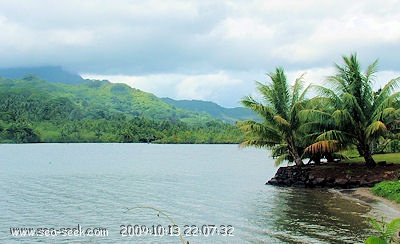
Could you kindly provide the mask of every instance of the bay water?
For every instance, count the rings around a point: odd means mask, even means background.
[[[0,243],[182,243],[181,238],[168,232],[144,233],[139,228],[167,230],[173,221],[180,229],[184,240],[194,243],[362,243],[371,231],[364,219],[370,214],[370,207],[342,196],[331,190],[315,189],[282,188],[264,184],[274,175],[277,169],[266,150],[250,148],[240,148],[236,145],[173,145],[139,144],[2,144],[0,150]],[[62,234],[61,230],[80,229],[107,230],[107,236],[90,236]],[[12,232],[16,228],[30,228],[41,231],[41,235],[21,236]]]

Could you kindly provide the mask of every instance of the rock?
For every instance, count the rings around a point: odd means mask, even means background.
[[[349,179],[348,183],[347,184],[349,188],[359,187],[360,186],[360,182],[362,181],[355,179]]]
[[[343,178],[339,178],[335,180],[334,183],[335,186],[343,187],[344,188],[348,182],[350,180]]]
[[[291,186],[295,187],[304,188],[306,187],[306,185],[304,181],[296,181],[296,182],[291,185]]]
[[[331,187],[349,189],[347,188],[364,187],[370,187],[375,185],[375,184],[384,180],[395,180],[400,179],[400,165],[394,164],[387,164],[383,166],[377,166],[372,170],[367,168],[364,163],[354,163],[350,165],[346,163],[342,163],[338,162],[339,163],[314,166],[316,165],[307,165],[300,167],[295,166],[285,167],[280,167],[273,178],[269,180],[266,184],[278,186],[301,187],[307,187],[311,188],[320,187]]]
[[[278,182],[275,177],[273,178],[267,182],[267,184],[276,185],[278,185]]]
[[[325,178],[314,178],[316,179],[312,180],[312,185],[315,186],[320,186],[324,185],[325,181]]]

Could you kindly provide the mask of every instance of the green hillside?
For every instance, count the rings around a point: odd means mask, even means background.
[[[89,80],[82,84],[73,84],[51,83],[32,76],[27,76],[22,79],[12,79],[0,78],[0,142],[143,142],[176,143],[237,143],[241,141],[243,135],[233,126],[214,119],[208,114],[185,110],[167,103],[152,94],[135,89],[123,84],[114,84],[107,81]]]
[[[225,108],[215,103],[207,101],[195,100],[176,100],[168,98],[162,98],[162,100],[166,102],[179,108],[197,112],[210,114],[214,118],[219,119],[225,122],[230,123],[234,123],[238,121],[247,120],[258,120],[257,115],[252,111],[246,108],[241,107],[231,108]]]
[[[27,77],[20,80],[0,79],[0,93],[4,99],[13,94],[22,94],[28,99],[32,99],[38,96],[45,100],[53,98],[66,98],[82,111],[79,112],[85,116],[83,117],[98,118],[105,118],[114,114],[124,114],[129,119],[136,117],[158,120],[181,120],[187,122],[204,122],[212,119],[210,116],[180,109],[164,102],[153,94],[147,93],[124,84],[115,84],[107,81],[89,80],[82,84],[72,85],[57,83],[52,83],[33,77]],[[82,118],[83,115],[76,117],[71,118]]]

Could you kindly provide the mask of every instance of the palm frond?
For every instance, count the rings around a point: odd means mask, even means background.
[[[303,73],[296,79],[294,84],[292,87],[291,105],[292,106],[299,101],[302,91],[303,90],[305,81],[304,82],[303,78],[305,74],[306,73]]]
[[[377,69],[378,63],[378,59],[376,59],[372,64],[368,66],[366,71],[365,76],[368,79],[366,80],[371,80],[373,79],[375,74],[378,70]]]
[[[350,126],[356,126],[355,123],[354,119],[350,113],[347,109],[343,109],[345,110],[337,110],[333,112],[332,117],[334,121],[336,126],[338,126],[338,129],[344,129]]]
[[[288,106],[289,106],[290,98],[289,88],[287,84],[286,76],[284,72],[283,68],[276,68],[275,72],[272,72],[267,75],[272,79],[271,89],[274,92],[270,94],[273,101],[272,105],[274,106],[276,112],[284,118],[287,119],[287,113],[289,109]]]
[[[352,94],[348,93],[344,93],[342,97],[343,105],[342,103],[342,108],[347,110],[347,109],[351,111],[351,117],[361,121],[365,121],[366,119],[364,112],[365,111],[362,106],[360,106],[359,102],[356,96]]]
[[[352,136],[347,134],[346,132],[338,130],[330,130],[322,133],[315,139],[318,141],[324,141],[329,140],[327,141],[335,140],[340,142],[344,144],[349,143],[351,143],[352,137]]]
[[[386,126],[383,122],[379,121],[375,121],[366,128],[366,137],[369,138],[377,138],[378,136],[382,136],[387,131],[387,127]]]
[[[260,148],[270,148],[274,147],[277,143],[276,141],[271,141],[267,139],[258,138],[256,139],[248,139],[244,141],[240,144],[240,147],[251,147],[249,146]]]
[[[280,165],[285,161],[287,160],[288,162],[289,154],[283,154],[278,157],[276,159],[275,157],[274,166],[278,167]]]
[[[330,120],[333,117],[328,113],[324,112],[320,110],[314,109],[305,109],[298,112],[298,116],[301,122],[305,123],[306,122],[310,122],[317,121],[322,123]]]
[[[379,120],[377,119],[384,115],[382,114],[385,109],[389,108],[394,106],[394,103],[400,99],[400,92],[396,92],[388,96],[384,99],[381,101],[379,101],[379,104],[377,103],[371,116],[374,120]]]
[[[283,118],[279,115],[275,115],[274,118],[274,119],[277,124],[277,126],[286,130],[289,130],[291,128],[291,124],[285,119]]]
[[[321,86],[317,85],[313,85],[313,87],[320,95],[329,99],[335,107],[339,106],[340,103],[341,105],[341,100],[339,96],[338,96],[336,92],[326,87]]]
[[[263,104],[255,100],[253,97],[249,96],[245,96],[241,101],[241,102],[245,107],[250,109],[252,110],[259,115],[262,119],[266,119],[267,120],[272,121],[275,113],[274,112],[270,106],[266,106]]]
[[[304,153],[317,154],[330,153],[339,151],[341,148],[341,144],[336,140],[325,140],[323,141],[319,141],[314,143],[306,148],[305,147]]]
[[[399,89],[400,85],[400,76],[389,81],[380,91],[377,98],[376,98],[375,102],[378,106],[385,100],[397,89]],[[397,91],[396,93],[398,93]]]

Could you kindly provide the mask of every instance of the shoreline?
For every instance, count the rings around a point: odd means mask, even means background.
[[[382,197],[375,195],[370,191],[371,187],[358,187],[360,188],[346,189],[338,189],[334,191],[348,199],[370,206],[371,210],[369,212],[371,216],[378,220],[379,220],[383,217],[385,221],[389,222],[394,219],[400,217],[400,204],[394,202]]]

